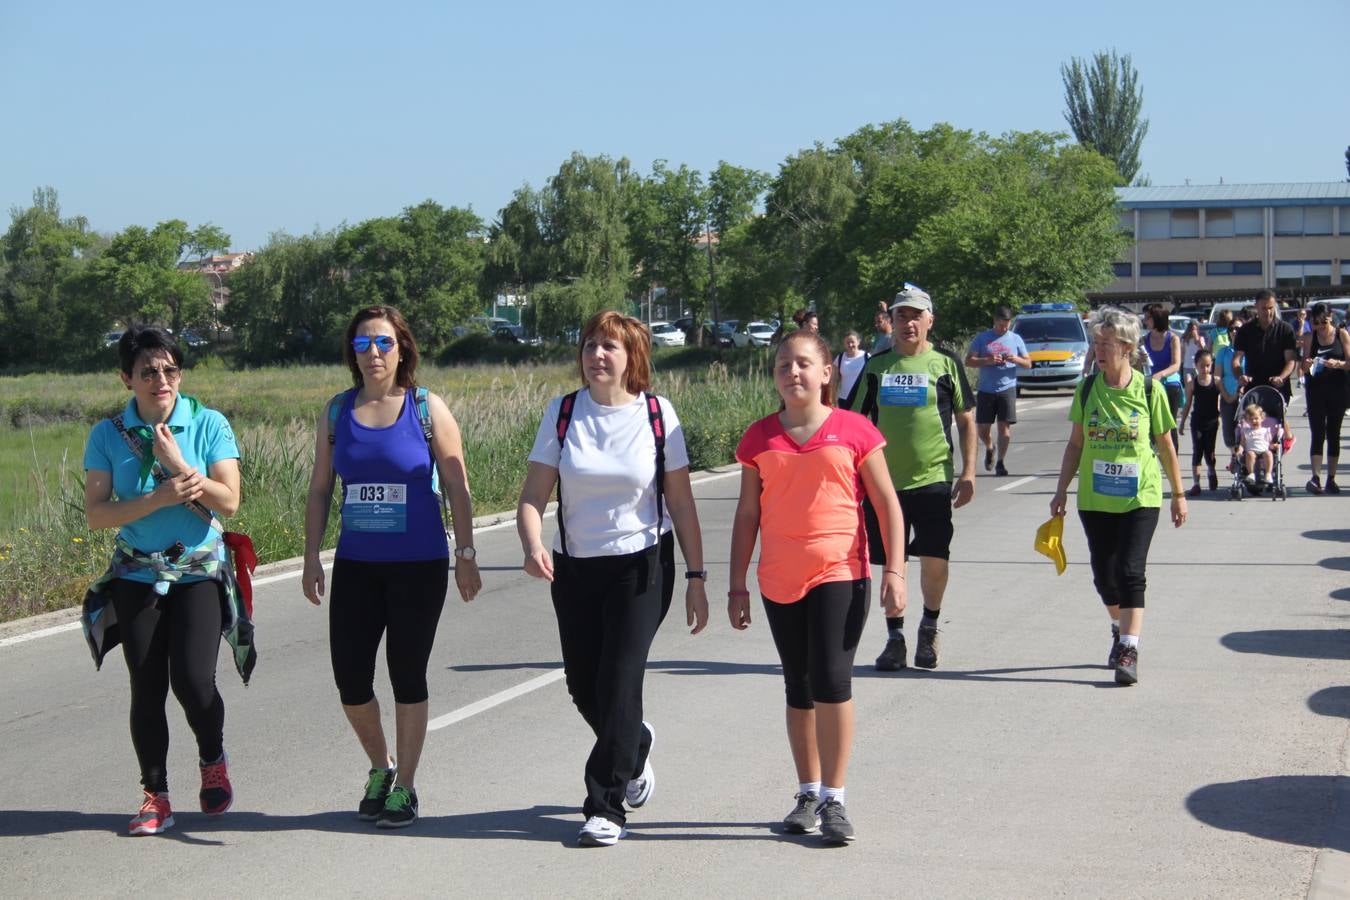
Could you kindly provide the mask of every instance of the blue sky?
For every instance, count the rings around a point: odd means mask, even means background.
[[[903,117],[920,129],[942,121],[977,131],[1064,130],[1060,62],[1112,47],[1134,56],[1151,124],[1141,168],[1156,184],[1342,180],[1350,132],[1347,0],[1093,3],[734,2],[661,6],[612,2],[489,3],[247,0],[213,7],[141,0],[123,3],[8,0],[0,5],[0,78],[5,97],[0,145],[0,203],[27,207],[35,186],[55,186],[66,214],[84,214],[101,232],[173,218],[218,224],[233,236],[235,249],[256,249],[275,230],[299,233],[389,214],[427,198],[472,209],[489,222],[521,184],[541,185],[572,151],[628,157],[644,173],[658,157],[706,172],[721,160],[774,172],[784,158],[818,140],[828,144],[861,126]]]

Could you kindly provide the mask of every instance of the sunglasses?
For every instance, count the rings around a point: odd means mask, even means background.
[[[367,353],[373,345],[383,353],[387,353],[393,350],[397,344],[396,338],[388,335],[380,335],[373,337],[362,335],[352,339],[351,344],[356,353]]]
[[[150,367],[144,368],[140,371],[139,376],[144,383],[155,383],[162,374],[166,382],[173,382],[179,379],[181,372],[181,367],[171,365],[162,367]]]

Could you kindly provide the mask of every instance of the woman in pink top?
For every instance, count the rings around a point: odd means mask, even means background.
[[[782,824],[791,834],[820,831],[825,843],[840,844],[854,840],[854,830],[845,810],[845,780],[854,729],[851,676],[856,648],[866,619],[869,588],[867,542],[861,509],[863,490],[877,510],[888,555],[903,544],[903,518],[881,450],[886,440],[864,416],[831,407],[831,354],[827,343],[815,333],[802,329],[785,337],[775,356],[775,383],[785,408],[749,426],[735,454],[743,466],[740,496],[733,524],[728,611],[732,627],[743,631],[751,622],[746,576],[757,534],[763,535],[757,576],[767,618],[781,660],[786,684],[788,737],[799,781],[795,807]],[[901,616],[907,601],[903,571],[886,568],[880,601],[888,616]]]

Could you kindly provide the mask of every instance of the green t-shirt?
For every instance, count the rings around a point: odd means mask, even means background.
[[[859,410],[876,424],[887,441],[884,454],[895,488],[906,490],[954,480],[953,447],[950,435],[953,412],[969,410],[974,402],[962,362],[949,352],[931,348],[912,356],[906,356],[893,349],[870,358],[863,371],[862,404]]]
[[[1102,375],[1092,378],[1090,395],[1084,399],[1083,390],[1089,386],[1086,378],[1078,387],[1070,407],[1069,420],[1083,426],[1084,442],[1079,468],[1078,507],[1082,510],[1120,513],[1143,507],[1160,507],[1162,499],[1160,464],[1153,447],[1153,437],[1171,430],[1176,424],[1168,405],[1166,392],[1156,383],[1151,391],[1146,391],[1144,374],[1132,370],[1131,382],[1124,388],[1111,388]]]

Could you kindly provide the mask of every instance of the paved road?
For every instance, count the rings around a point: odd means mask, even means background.
[[[654,646],[647,690],[648,715],[658,727],[655,799],[631,819],[632,835],[613,850],[575,849],[587,732],[566,697],[547,590],[522,575],[513,527],[484,530],[477,538],[487,588],[473,605],[448,602],[433,658],[431,732],[419,780],[423,819],[407,832],[376,833],[353,816],[366,765],[341,715],[329,671],[324,613],[303,602],[295,576],[274,571],[256,599],[262,659],[250,689],[220,664],[237,806],[219,821],[196,814],[193,746],[180,712],[171,704],[171,773],[179,827],[162,838],[127,839],[122,830],[140,795],[126,725],[126,679],[118,658],[96,674],[76,630],[1,645],[0,894],[8,896],[141,894],[305,896],[412,894],[510,896],[808,897],[832,889],[845,896],[1037,897],[1046,896],[1350,897],[1350,780],[1347,775],[1350,637],[1350,497],[1296,497],[1284,503],[1201,499],[1184,530],[1159,532],[1151,558],[1151,587],[1137,688],[1117,689],[1102,664],[1109,640],[1075,521],[1066,529],[1070,567],[1062,578],[1030,550],[1034,528],[1044,519],[1064,436],[1067,396],[1025,398],[1007,478],[980,477],[975,503],[959,512],[940,670],[881,676],[870,669],[885,629],[874,610],[855,674],[859,729],[848,789],[859,842],[829,851],[770,827],[788,810],[795,784],[782,727],[782,687],[762,614],[744,635],[730,630],[719,600],[708,632],[692,638],[673,613]],[[696,485],[715,597],[722,596],[737,479],[723,472]],[[1304,451],[1297,447],[1288,466],[1294,484],[1306,479]]]

